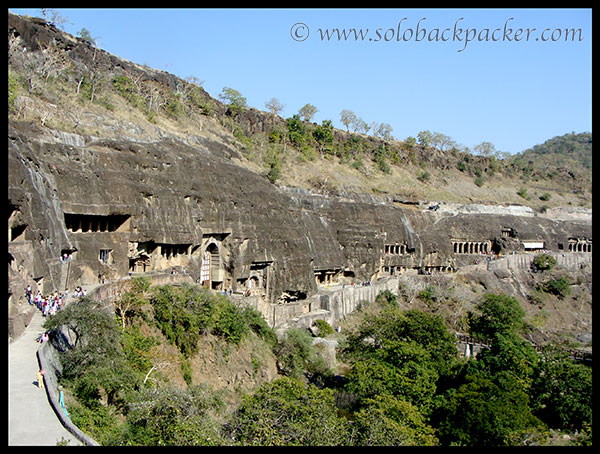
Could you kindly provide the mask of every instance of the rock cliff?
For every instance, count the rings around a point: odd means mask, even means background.
[[[422,273],[453,272],[485,254],[546,250],[565,253],[591,253],[591,221],[587,213],[559,217],[539,216],[524,207],[445,204],[409,202],[393,197],[339,192],[329,197],[306,189],[274,186],[262,175],[238,164],[239,152],[226,128],[205,122],[206,127],[188,135],[129,124],[94,119],[90,112],[79,119],[97,126],[94,133],[76,133],[10,117],[8,132],[9,270],[9,337],[18,335],[27,317],[23,302],[24,287],[31,283],[45,293],[97,282],[100,274],[110,281],[141,273],[185,273],[198,283],[215,289],[248,296],[270,321],[285,322],[286,305],[295,305],[289,316],[327,308],[309,303],[321,287],[374,280],[416,270]],[[90,51],[88,47],[45,26],[9,15],[10,25],[29,43],[63,40],[61,45],[76,57]],[[272,119],[268,114],[247,111],[240,124],[249,132],[267,130]],[[102,54],[102,64],[138,71],[144,70],[107,54]],[[158,83],[176,85],[174,76],[147,69],[144,75]],[[215,108],[226,110],[215,100]]]

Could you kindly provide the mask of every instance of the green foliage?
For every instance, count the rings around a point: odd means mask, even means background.
[[[169,285],[154,288],[150,300],[153,308],[154,320],[169,342],[174,343],[186,358],[196,353],[201,330],[205,328],[206,322],[200,309],[205,301],[201,292],[192,292],[190,287],[177,288]]]
[[[478,186],[478,187],[482,187],[484,185],[485,181],[483,177],[482,176],[478,176],[474,181],[474,184]]]
[[[428,424],[423,416],[414,405],[387,394],[380,394],[371,399],[365,399],[361,408],[352,415],[357,439],[355,444],[363,446],[434,446],[438,444],[434,429]]]
[[[318,319],[314,321],[314,324],[317,329],[318,335],[320,337],[325,337],[335,332],[334,329],[324,320]]]
[[[433,136],[431,132],[427,130],[426,130],[419,132],[417,135],[417,140],[419,144],[425,147],[426,147],[431,145],[432,138]]]
[[[206,385],[190,387],[187,391],[172,387],[166,387],[159,389],[144,389],[132,396],[127,415],[126,428],[123,441],[130,445],[153,446],[165,445],[176,446],[207,446],[224,444],[216,414],[223,408],[223,399]]]
[[[242,96],[240,92],[232,88],[228,87],[224,87],[219,95],[219,99],[226,104],[227,104],[231,112],[235,114],[239,113],[239,111],[247,107],[246,98]]]
[[[479,315],[469,313],[470,321],[469,319],[471,334],[477,337],[488,339],[492,338],[497,334],[516,334],[522,329],[524,321],[525,312],[520,306],[517,300],[502,293],[497,294],[489,293],[484,295],[482,302],[478,305]]]
[[[265,161],[269,169],[267,175],[268,180],[273,184],[279,179],[281,170],[282,162],[281,156],[279,152],[274,149],[270,149],[267,153],[265,157]]]
[[[384,146],[381,143],[376,149],[374,153],[374,161],[377,165],[380,171],[387,174],[392,173],[386,158],[387,154]]]
[[[389,290],[384,290],[377,295],[375,302],[384,306],[390,306],[396,308],[398,308],[398,303],[396,295],[395,295]]]
[[[517,193],[519,196],[527,200],[530,200],[531,198],[532,197],[528,195],[527,190],[525,187],[521,187]]]
[[[168,340],[176,345],[185,357],[189,357],[197,352],[199,338],[202,333],[209,332],[223,338],[236,346],[252,330],[272,343],[274,335],[264,321],[259,323],[259,314],[254,310],[248,308],[244,309],[238,307],[231,302],[223,295],[213,293],[209,290],[187,285],[176,287],[169,285],[154,288],[150,300],[154,310],[154,320]]]
[[[114,432],[115,410],[126,405],[127,394],[141,386],[142,377],[139,371],[140,362],[129,362],[127,354],[121,346],[121,331],[112,312],[107,307],[85,296],[76,302],[72,302],[45,322],[45,328],[53,330],[63,327],[70,330],[74,337],[73,345],[59,354],[62,366],[61,384],[68,386],[79,403],[70,407],[71,418],[83,430],[99,440],[103,440]],[[110,408],[101,404],[100,398],[105,400]],[[58,336],[54,330],[52,337]]]
[[[534,257],[531,266],[534,271],[551,271],[556,265],[556,261],[552,255],[546,254],[539,254]]]
[[[321,153],[326,152],[330,152],[334,143],[333,126],[331,120],[323,120],[322,124],[317,126],[312,133],[314,138],[317,142],[319,149]]]
[[[279,341],[276,353],[278,360],[279,372],[284,375],[296,378],[300,378],[306,375],[309,376],[328,375],[330,374],[323,359],[318,356],[314,347],[311,335],[305,329],[289,328]]]
[[[539,285],[538,290],[556,295],[560,298],[564,298],[570,294],[570,290],[571,280],[566,277],[561,277],[557,279],[552,279],[546,282]]]
[[[500,380],[493,380],[483,372],[466,376],[464,383],[459,386],[448,391],[444,396],[434,415],[438,429],[438,437],[443,445],[478,446],[504,446],[523,443],[519,436],[538,429],[542,423],[533,416],[528,406],[528,396],[510,375],[504,377]]]
[[[305,122],[306,121],[311,121],[313,117],[318,111],[318,110],[315,106],[308,103],[307,102],[298,112],[299,117],[304,117]]]
[[[213,317],[214,322],[212,330],[213,333],[226,339],[227,341],[237,345],[250,330],[244,316],[244,312],[237,307],[230,303],[224,303],[213,305],[214,312]]]
[[[423,183],[425,183],[430,180],[431,175],[428,171],[424,170],[418,173],[417,178],[417,179]]]
[[[152,367],[152,361],[150,357],[150,349],[155,346],[159,345],[160,343],[156,338],[144,336],[141,332],[139,326],[134,325],[126,327],[121,336],[121,347],[127,360],[134,370],[145,373]]]
[[[306,143],[307,137],[306,127],[305,127],[304,123],[296,113],[290,118],[286,119],[287,130],[289,139],[291,143],[298,147],[300,147]]]
[[[521,153],[514,155],[511,159],[516,163],[529,162],[533,162],[535,167],[541,169],[548,167],[560,167],[574,170],[581,168],[592,170],[592,132],[574,133],[574,132],[552,138]]]
[[[479,353],[477,364],[480,370],[485,370],[488,375],[494,376],[502,374],[510,374],[519,384],[524,391],[528,391],[531,385],[533,378],[535,369],[539,361],[539,356],[533,347],[527,342],[512,334],[508,334],[496,333],[492,340],[490,349],[485,349]]]
[[[8,109],[11,110],[15,109],[16,98],[19,90],[19,85],[18,78],[9,70],[8,77]]]
[[[436,392],[436,386],[439,376],[448,372],[458,355],[454,337],[448,331],[441,317],[416,311],[403,311],[393,306],[388,306],[375,315],[366,317],[357,332],[349,334],[345,348],[345,353],[349,359],[354,359],[352,368],[347,375],[348,382],[346,386],[347,391],[357,396],[360,400],[369,399],[382,394],[388,394],[415,405],[425,415],[431,410]]]
[[[112,79],[112,85],[116,92],[121,96],[134,107],[141,107],[143,104],[143,100],[139,95],[137,89],[134,84],[132,80],[128,77],[124,76],[118,76]]]
[[[471,322],[491,341],[491,347],[480,352],[475,360],[459,361],[454,338],[439,315],[399,309],[396,295],[382,291],[354,331],[347,332],[343,358],[351,366],[338,390],[351,395],[350,404],[340,413],[335,403],[333,381],[321,379],[331,374],[316,352],[307,329],[288,329],[279,342],[260,313],[251,308],[238,308],[222,296],[195,286],[163,286],[149,289],[147,280],[134,280],[132,287],[146,295],[153,310],[145,320],[155,322],[183,352],[191,353],[191,344],[181,343],[179,330],[188,328],[185,336],[195,339],[196,333],[210,332],[238,344],[251,330],[272,345],[282,374],[287,375],[242,396],[239,408],[227,407],[224,400],[207,386],[192,385],[192,362],[184,358],[180,368],[189,387],[186,391],[168,386],[144,385],[142,379],[153,365],[149,353],[158,342],[144,335],[134,322],[120,329],[112,312],[89,298],[68,306],[47,322],[48,327],[72,326],[76,347],[62,354],[65,367],[62,379],[78,402],[68,405],[73,422],[102,443],[112,445],[314,445],[439,445],[488,446],[540,444],[549,436],[545,424],[556,429],[591,433],[591,369],[573,362],[555,350],[545,349],[542,357],[526,342],[517,336],[524,315],[515,300],[502,294],[486,294]],[[323,321],[315,323],[320,330],[332,328]],[[306,379],[319,382],[322,389],[304,383]],[[584,435],[581,443],[591,443],[591,435]],[[252,360],[254,372],[260,365]]]
[[[236,444],[247,446],[290,446],[294,445],[309,446],[337,446],[347,444],[349,424],[346,420],[338,415],[332,390],[326,389],[322,390],[311,384],[306,385],[298,379],[285,377],[264,384],[251,395],[246,396],[227,427],[229,435]]]
[[[543,360],[539,362],[535,371],[535,379],[533,385],[533,402],[532,406],[536,415],[551,427],[556,429],[579,430],[585,430],[586,426],[592,424],[592,369],[586,365],[574,363],[565,353],[554,347],[547,347],[542,350]]]

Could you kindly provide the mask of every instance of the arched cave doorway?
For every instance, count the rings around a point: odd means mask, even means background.
[[[219,250],[218,246],[214,243],[209,244],[204,252],[202,260],[200,277],[201,285],[206,288],[219,289],[222,284],[222,279],[220,271],[221,265]]]

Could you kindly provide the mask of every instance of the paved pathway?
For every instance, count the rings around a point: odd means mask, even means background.
[[[45,319],[42,316],[40,312],[36,310],[35,314],[21,337],[9,344],[9,384],[8,389],[9,417],[8,422],[9,434],[8,445],[15,446],[54,446],[60,441],[68,440],[70,446],[81,444],[60,422],[48,400],[45,389],[38,388],[36,375],[39,369],[36,353],[40,344],[34,341],[44,330],[42,326]]]

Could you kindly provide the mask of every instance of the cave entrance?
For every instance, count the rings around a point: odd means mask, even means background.
[[[210,243],[206,249],[203,255],[200,278],[201,284],[204,287],[214,289],[221,289],[223,280],[221,270],[219,248],[215,243]]]

